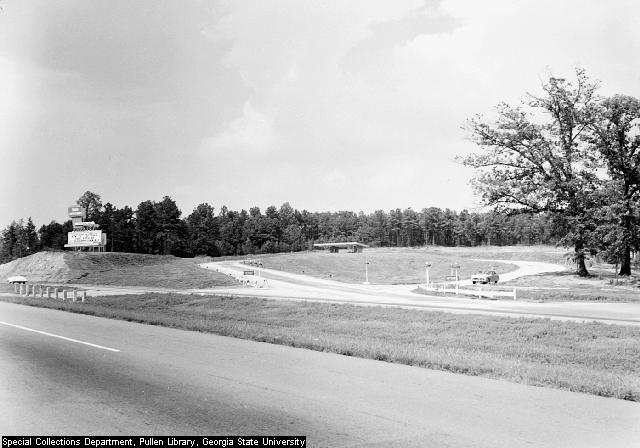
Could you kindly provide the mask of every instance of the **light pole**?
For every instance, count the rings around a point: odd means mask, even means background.
[[[426,287],[429,288],[430,286],[429,268],[432,266],[431,263],[427,262],[425,262],[426,280]]]
[[[368,279],[368,268],[369,262],[367,261],[365,261],[365,280],[364,284],[370,284],[369,280]]]

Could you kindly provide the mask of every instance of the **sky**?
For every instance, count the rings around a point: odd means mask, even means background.
[[[477,210],[481,206],[468,183],[474,173],[455,159],[477,149],[462,126],[477,113],[489,115],[499,101],[518,103],[527,92],[536,93],[549,76],[570,78],[576,67],[586,68],[588,75],[602,82],[601,95],[621,93],[640,97],[640,3],[632,1],[536,0],[175,0],[1,0],[0,19],[0,229],[17,219],[32,217],[36,225],[66,220],[67,207],[89,189],[118,207],[171,196],[187,217],[200,202],[236,210],[290,203],[294,208],[312,211],[365,211],[431,207]]]

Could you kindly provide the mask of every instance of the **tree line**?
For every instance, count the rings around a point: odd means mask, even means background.
[[[310,250],[314,243],[356,241],[375,247],[414,247],[428,245],[453,246],[554,244],[561,240],[566,231],[560,223],[543,214],[534,217],[506,215],[492,212],[480,213],[431,207],[416,211],[410,208],[386,211],[380,210],[368,214],[349,211],[327,212],[298,211],[285,202],[280,207],[270,206],[262,212],[259,207],[236,211],[223,206],[217,211],[207,203],[200,204],[185,218],[174,200],[167,195],[160,201],[143,201],[134,209],[129,206],[119,208],[108,202],[103,205],[100,195],[88,191],[77,200],[77,204],[87,209],[87,220],[96,222],[108,236],[106,251],[152,254],[170,254],[183,257],[242,255]],[[72,227],[71,221],[60,223],[55,221],[41,226],[37,232],[30,217],[25,224],[23,220],[14,221],[4,229],[0,237],[0,261],[5,262],[43,250],[62,250]]]

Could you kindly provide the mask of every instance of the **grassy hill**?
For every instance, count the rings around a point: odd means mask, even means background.
[[[229,277],[212,271],[200,268],[194,260],[168,256],[122,253],[58,252],[40,252],[0,266],[0,279],[4,280],[11,275],[25,275],[30,282],[85,284],[119,286],[143,286],[165,288],[206,288],[236,285],[235,281]]]

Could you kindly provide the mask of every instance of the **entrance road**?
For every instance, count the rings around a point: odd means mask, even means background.
[[[0,434],[205,435],[307,435],[309,447],[603,447],[640,447],[640,403],[636,403],[393,364],[198,333],[118,321],[0,302]]]
[[[350,284],[302,275],[267,269],[260,269],[260,275],[268,281],[269,288],[255,288],[195,290],[189,292],[204,292],[233,295],[268,297],[274,299],[309,300],[383,306],[394,306],[461,313],[487,314],[520,317],[540,317],[560,320],[581,321],[597,321],[614,324],[631,325],[640,325],[640,304],[636,303],[545,302],[539,303],[503,299],[490,301],[458,297],[441,297],[415,294],[410,291],[419,285],[368,285]],[[508,260],[508,263],[517,265],[520,269],[503,275],[509,279],[545,272],[552,272],[565,269],[561,266],[547,263],[527,262]],[[240,275],[248,267],[239,262],[227,261],[206,263],[201,267],[236,276]]]

